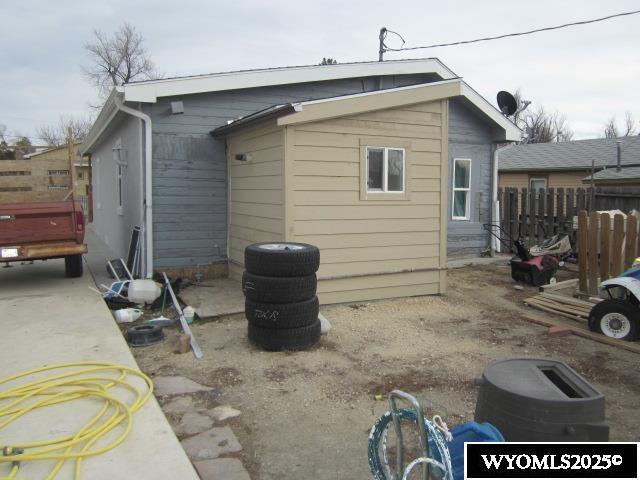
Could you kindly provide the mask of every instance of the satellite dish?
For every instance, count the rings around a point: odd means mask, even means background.
[[[499,91],[497,95],[497,103],[500,110],[505,116],[510,116],[514,114],[517,110],[518,106],[516,99],[513,95],[506,91]]]

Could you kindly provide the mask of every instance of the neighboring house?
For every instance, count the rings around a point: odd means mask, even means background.
[[[27,155],[18,160],[0,160],[0,203],[61,200],[69,194],[70,181],[68,150],[67,146],[52,148]],[[86,196],[87,192],[86,185],[90,177],[89,167],[86,160],[82,160],[78,153],[79,143],[75,143],[75,163],[78,182],[74,194]]]
[[[619,169],[616,167],[611,167],[601,170],[593,175],[593,182],[596,187],[602,186],[629,187],[636,187],[640,186],[640,158],[639,160],[639,166],[629,167],[622,167]],[[583,180],[587,187],[591,184],[591,174]]]
[[[240,269],[244,244],[260,240],[312,240],[320,244],[322,259],[321,277],[347,278],[355,272],[342,260],[345,254],[365,269],[370,285],[380,273],[380,287],[370,287],[371,295],[383,294],[375,288],[386,289],[388,296],[439,292],[446,254],[479,253],[490,243],[481,225],[491,218],[493,155],[496,144],[520,139],[520,131],[488,102],[436,59],[426,59],[255,70],[131,83],[113,90],[80,150],[91,155],[93,170],[94,220],[96,233],[119,255],[125,255],[131,230],[136,224],[144,227],[145,271],[178,269],[182,274],[196,267],[208,275],[226,274],[228,262]],[[270,120],[275,131],[241,144],[249,160],[228,165],[226,142],[220,129],[213,138],[210,132],[242,117],[232,128]],[[365,178],[376,189],[394,189],[399,179],[389,173],[390,160],[397,166],[400,149],[404,149],[404,194],[386,192],[381,199],[361,198]],[[380,147],[372,161],[386,166],[375,174],[362,166],[360,142],[366,147]],[[318,115],[305,121],[319,129],[312,134],[300,128],[275,125],[287,118],[307,118],[307,111]],[[415,270],[410,287],[405,283],[391,285],[385,275]],[[289,143],[281,138],[295,129],[295,152],[284,153]],[[287,117],[278,117],[290,108],[302,110]],[[338,298],[365,298],[355,292]]]
[[[640,136],[611,139],[606,138],[553,143],[541,143],[509,146],[498,151],[499,165],[499,187],[504,187],[536,189],[547,188],[583,188],[589,186],[584,182],[591,177],[592,165],[595,165],[596,179],[604,179],[613,180],[621,175],[612,174],[611,170],[617,168],[617,141],[621,144],[621,164],[626,172],[628,167],[640,167]]]

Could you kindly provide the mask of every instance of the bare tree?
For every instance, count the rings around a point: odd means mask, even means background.
[[[35,152],[35,149],[32,144],[28,137],[16,134],[17,136],[16,140],[12,144],[13,150],[18,154],[22,157],[25,155]]]
[[[540,105],[536,110],[523,112],[521,117],[519,126],[527,133],[527,137],[523,143],[541,143],[570,141],[573,137],[574,133],[567,123],[566,116],[557,112],[549,113]]]
[[[83,140],[90,129],[93,121],[90,117],[82,116],[77,117],[69,116],[60,116],[59,121],[57,125],[49,125],[38,127],[36,131],[37,136],[43,140],[50,147],[57,147],[66,144],[68,133],[68,128],[71,128],[72,138],[75,143]]]
[[[513,122],[524,131],[527,135],[521,143],[543,143],[569,141],[573,139],[574,133],[569,126],[565,115],[556,111],[552,113],[548,112],[541,106],[534,110],[529,109],[528,105],[523,98],[522,93],[519,88],[514,94],[518,107],[516,113],[511,117]]]
[[[606,123],[605,125],[604,132],[605,138],[618,138],[619,136],[618,128],[617,127],[615,117],[611,117]]]
[[[636,126],[636,122],[632,115],[630,111],[625,112],[624,126],[623,128],[624,132],[622,135],[620,134],[621,130],[618,129],[617,121],[615,116],[611,117],[604,125],[604,134],[605,138],[613,138],[633,136],[639,133]]]
[[[136,79],[151,79],[160,78],[155,66],[143,45],[144,39],[133,26],[125,22],[111,37],[98,30],[94,30],[95,42],[84,44],[84,49],[88,52],[91,59],[91,65],[84,69],[85,75],[100,91],[101,95],[105,96],[113,86],[121,85]]]
[[[0,160],[7,160],[14,159],[15,157],[14,151],[10,148],[5,139],[4,135],[6,131],[6,127],[4,124],[0,124]]]

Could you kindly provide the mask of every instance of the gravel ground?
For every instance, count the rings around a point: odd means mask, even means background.
[[[473,381],[492,360],[513,357],[549,358],[565,361],[605,394],[612,440],[640,441],[640,417],[637,412],[640,389],[640,357],[636,354],[575,336],[549,338],[546,328],[523,320],[523,316],[545,318],[545,314],[522,305],[522,300],[536,292],[532,286],[516,291],[505,266],[486,266],[457,269],[449,272],[449,289],[445,296],[416,297],[322,307],[322,311],[334,327],[311,351],[292,353],[266,353],[250,345],[246,337],[246,322],[241,314],[193,324],[192,328],[205,354],[199,362],[190,354],[174,354],[177,331],[166,328],[167,341],[155,346],[133,350],[139,364],[150,375],[182,375],[214,388],[211,393],[194,395],[196,405],[205,409],[227,403],[243,412],[229,422],[244,448],[240,456],[254,480],[311,478],[321,480],[371,478],[366,455],[367,435],[376,418],[386,410],[386,402],[374,400],[374,396],[398,388],[418,396],[426,403],[433,403],[439,413],[446,413],[450,426],[472,419],[477,393]]]

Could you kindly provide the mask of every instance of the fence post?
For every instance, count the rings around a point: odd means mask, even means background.
[[[537,205],[536,228],[537,238],[537,244],[541,243],[544,237],[543,233],[544,227],[545,199],[545,195],[542,190],[538,190],[537,193],[538,198]]]
[[[518,236],[522,237],[526,236],[527,232],[526,228],[527,206],[527,188],[522,188],[516,196],[518,197],[520,202],[519,215],[516,222],[518,230]]]
[[[622,247],[624,239],[624,219],[622,215],[616,214],[614,218],[614,225],[612,249],[612,264],[611,273],[612,277],[617,277],[622,271]]]
[[[528,241],[527,245],[530,246],[535,242],[536,228],[536,224],[535,220],[536,216],[536,195],[535,190],[531,189],[528,193],[528,223],[528,229],[527,233],[528,237]]]
[[[556,193],[557,199],[556,216],[557,214],[558,232],[563,231],[567,227],[564,223],[566,218],[565,213],[565,193],[564,188],[558,188]]]
[[[554,208],[555,192],[553,188],[547,189],[546,198],[547,203],[546,207],[547,217],[547,234],[550,238],[556,233],[555,226],[555,210]]]
[[[625,270],[631,268],[633,262],[636,257],[637,224],[637,219],[635,215],[628,215],[627,217],[625,250],[624,267]]]
[[[597,212],[593,211],[589,215],[588,244],[588,282],[589,284],[588,291],[590,295],[597,295],[598,291],[598,255],[599,231],[598,226],[599,220]]]
[[[580,211],[578,215],[578,250],[579,272],[579,287],[581,292],[588,292],[587,277],[587,256],[588,244],[587,246],[588,238],[588,217],[586,211]]]
[[[577,203],[576,208],[577,206],[578,211],[583,210],[587,210],[586,206],[585,197],[585,192],[583,188],[578,188],[576,193],[577,195]]]
[[[600,217],[600,234],[601,238],[600,249],[600,273],[601,281],[604,281],[610,278],[610,267],[611,233],[611,216],[607,213],[602,213]]]

